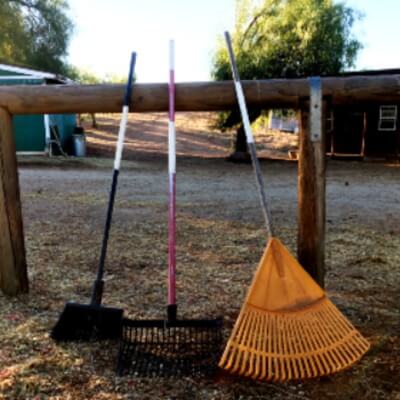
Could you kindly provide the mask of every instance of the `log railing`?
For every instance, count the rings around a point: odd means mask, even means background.
[[[121,109],[124,85],[58,85],[38,86],[29,85],[25,86],[0,86],[0,289],[11,296],[28,290],[25,254],[16,157],[11,125],[11,119],[14,114],[87,113],[102,112],[119,112]],[[323,260],[323,242],[318,242],[318,232],[324,232],[325,193],[323,186],[325,181],[323,164],[321,164],[321,148],[311,147],[306,135],[309,135],[307,109],[303,106],[310,93],[309,79],[296,79],[294,80],[274,80],[244,81],[243,86],[248,106],[267,108],[292,107],[300,110],[301,129],[300,133],[299,214],[300,218],[299,241],[301,246],[299,254],[306,260]],[[322,96],[330,98],[330,104],[337,105],[371,103],[378,104],[393,103],[397,104],[400,100],[400,75],[377,75],[322,78]],[[237,106],[233,82],[216,82],[182,83],[176,85],[176,111],[215,111],[232,109]],[[135,84],[130,109],[134,112],[163,112],[168,110],[168,84]],[[315,278],[323,285],[323,278],[309,269]],[[314,232],[312,241],[309,240],[310,231]],[[319,146],[324,143],[323,136]],[[314,159],[309,158],[312,152]],[[321,265],[317,266],[321,272]]]
[[[0,107],[6,108],[11,114],[71,113],[110,112],[120,112],[122,104],[124,85],[53,85],[41,86],[30,85],[26,86],[0,86]],[[384,103],[397,102],[400,96],[400,75],[374,76],[336,78],[322,78],[323,96],[331,96],[333,104],[376,103]],[[237,106],[233,83],[229,81],[219,82],[177,83],[176,88],[176,111],[214,111],[227,110]],[[295,79],[291,80],[273,80],[243,81],[243,87],[248,105],[269,108],[289,107],[298,108],[300,99],[309,96],[309,84],[308,79]],[[168,89],[167,84],[135,84],[130,107],[134,112],[149,112],[168,111]]]

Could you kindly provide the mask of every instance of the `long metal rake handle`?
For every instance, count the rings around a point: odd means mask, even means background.
[[[115,197],[121,160],[129,111],[129,105],[131,96],[136,59],[136,52],[132,52],[131,58],[127,85],[126,85],[123,104],[122,115],[119,130],[114,162],[114,166],[113,175],[109,199],[106,219],[103,236],[101,252],[95,283],[94,281],[91,304],[101,305],[104,283],[103,279],[105,262],[110,229],[111,225]]]
[[[234,80],[236,93],[242,118],[243,123],[246,136],[246,139],[251,158],[256,180],[257,187],[266,227],[269,238],[273,237],[273,228],[271,216],[265,193],[263,178],[258,158],[257,157],[255,144],[247,109],[244,95],[234,54],[231,41],[230,34],[226,30],[225,34],[225,38],[228,50],[232,72]]]
[[[167,314],[168,320],[176,320],[177,316],[176,293],[176,142],[175,119],[175,67],[174,56],[175,54],[174,41],[170,39],[169,46],[169,80],[168,89],[169,97],[169,114],[168,137],[168,167],[169,183],[168,206],[168,299]]]

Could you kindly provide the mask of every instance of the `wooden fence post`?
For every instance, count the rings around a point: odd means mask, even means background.
[[[324,268],[325,254],[325,156],[326,151],[325,144],[325,118],[326,106],[323,102],[321,87],[318,91],[319,78],[310,78],[311,86],[316,85],[311,91],[314,95],[310,96],[310,100],[304,100],[300,102],[299,118],[300,124],[299,147],[298,180],[298,257],[300,263],[321,287],[324,287],[325,266]]]
[[[6,295],[14,295],[28,291],[28,281],[23,229],[20,197],[16,153],[12,127],[12,117],[6,109],[0,107],[0,288]]]

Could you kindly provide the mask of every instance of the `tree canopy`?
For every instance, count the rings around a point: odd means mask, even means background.
[[[362,44],[352,35],[352,27],[358,15],[352,8],[346,6],[342,3],[336,3],[331,0],[265,0],[257,7],[252,0],[238,0],[237,4],[235,29],[232,36],[239,70],[243,79],[280,78],[288,78],[304,76],[336,74],[354,65],[357,53]],[[214,58],[213,77],[217,80],[231,79],[228,56],[224,44],[220,41]]]
[[[236,0],[236,22],[232,38],[240,75],[242,79],[290,78],[317,75],[333,75],[353,66],[361,44],[353,35],[352,28],[359,15],[355,10],[341,3],[337,3],[332,0],[264,0],[260,1],[248,0]],[[215,80],[225,80],[232,79],[226,45],[221,40],[218,44],[213,60],[212,75]],[[222,114],[220,122],[220,128],[233,126],[241,121],[237,111]],[[250,110],[250,116],[253,121],[260,115],[261,110]]]
[[[65,55],[66,57],[70,37],[73,30],[73,24],[68,15],[68,4],[66,0],[0,0],[0,60],[4,62],[13,63],[57,73],[64,74],[66,70]]]

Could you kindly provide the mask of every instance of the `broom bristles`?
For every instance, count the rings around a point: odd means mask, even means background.
[[[328,298],[324,298],[301,310],[294,312],[268,312],[246,303],[243,307],[219,364],[220,367],[230,372],[255,379],[271,381],[285,381],[295,379],[303,379],[330,374],[348,367],[357,361],[369,349],[370,345]]]

